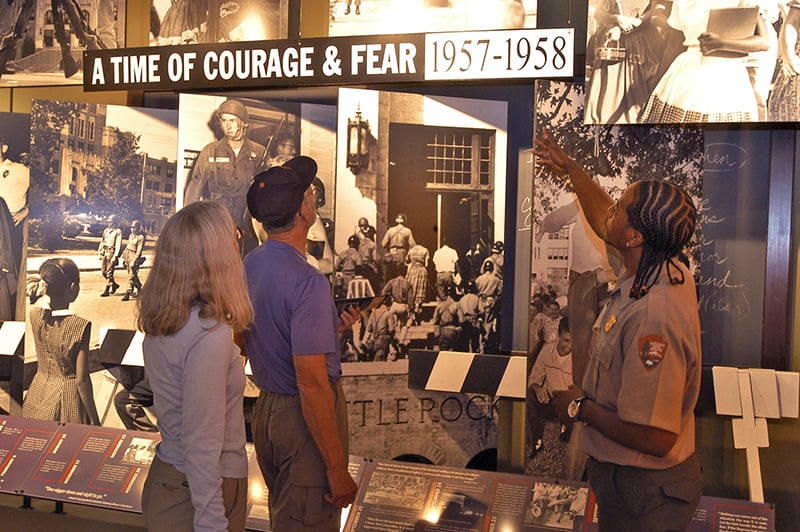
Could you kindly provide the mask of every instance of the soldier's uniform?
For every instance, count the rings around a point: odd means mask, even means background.
[[[98,253],[101,261],[101,272],[106,281],[106,288],[102,295],[106,297],[110,293],[114,293],[119,286],[114,279],[114,271],[117,260],[121,252],[122,232],[119,227],[112,226],[104,228],[98,249]]]
[[[142,262],[139,260],[142,256],[146,238],[144,234],[140,232],[134,233],[131,230],[123,255],[123,261],[128,273],[128,286],[126,294],[122,299],[127,300],[132,296],[135,297],[138,293],[142,286],[138,273]]]
[[[246,201],[246,195],[254,175],[259,172],[262,158],[265,150],[264,146],[249,139],[245,138],[237,156],[226,139],[213,142],[205,146],[197,158],[185,195],[185,203],[188,204],[202,199],[219,201],[227,207],[236,224],[243,229],[248,228],[250,224]]]

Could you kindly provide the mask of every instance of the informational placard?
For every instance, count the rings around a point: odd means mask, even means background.
[[[730,532],[747,531],[770,532],[775,530],[775,507],[771,504],[764,504],[747,501],[703,496],[696,510],[694,517],[687,528],[687,532]]]
[[[560,529],[565,530],[584,530],[590,495],[589,487],[584,483],[546,480],[528,476],[389,461],[375,461],[366,463],[357,499],[350,511],[344,530],[420,530],[435,531],[458,530],[512,530],[527,531]]]
[[[84,91],[126,90],[163,90],[178,91],[207,88],[218,89],[252,87],[337,85],[483,79],[571,78],[573,73],[574,29],[528,29],[417,34],[236,42],[218,44],[98,50],[84,52]]]
[[[50,442],[45,453],[41,455],[29,479],[23,483],[20,493],[33,497],[92,505],[112,509],[140,512],[142,489],[160,437],[158,433],[127,431],[75,424],[62,425]]]
[[[598,530],[595,499],[588,483],[507,473],[387,460],[378,460],[350,455],[349,472],[359,486],[355,502],[343,512],[344,531],[370,530],[461,531],[492,531],[513,530],[523,532],[565,530],[593,532]],[[131,431],[76,424],[61,424],[12,416],[0,416],[0,492],[133,512],[141,512],[141,492],[160,437],[158,433]],[[687,530],[691,532],[730,532],[744,530],[775,532],[775,505],[703,496]],[[258,466],[253,445],[247,443],[248,478],[247,529],[252,530],[270,530],[267,489]]]
[[[26,480],[30,477],[40,458],[49,446],[55,435],[59,432],[60,426],[57,422],[26,419],[15,416],[0,416],[0,492],[7,493],[15,493],[19,491]]]
[[[515,474],[454,468],[433,465],[365,459],[355,503],[350,508],[343,530],[349,532],[360,530],[410,530],[431,532],[472,531],[478,532],[511,530],[525,532],[561,530],[593,532],[599,530],[595,497],[588,483]],[[729,532],[747,530],[775,532],[775,505],[703,496],[687,529],[691,532]],[[351,473],[355,461],[351,456]]]
[[[56,501],[77,503],[125,511],[141,512],[141,492],[160,437],[158,433],[132,431],[77,424],[64,424],[12,416],[0,416],[0,492],[17,494]]]

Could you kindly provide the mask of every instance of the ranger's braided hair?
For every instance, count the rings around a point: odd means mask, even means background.
[[[683,190],[667,182],[655,180],[646,180],[635,183],[634,200],[626,210],[630,225],[644,236],[643,250],[630,293],[630,297],[638,299],[644,296],[657,280],[665,263],[671,284],[683,284],[685,280],[683,272],[673,260],[677,257],[685,263],[689,263],[681,251],[693,236],[697,220],[697,212],[691,200]]]

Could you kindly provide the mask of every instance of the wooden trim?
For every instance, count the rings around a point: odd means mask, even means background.
[[[791,255],[792,199],[794,164],[795,130],[782,129],[772,131],[771,136],[769,208],[766,260],[766,277],[764,291],[763,335],[762,346],[761,367],[785,371],[789,365],[790,356],[788,326],[788,318],[790,302],[789,280]]]

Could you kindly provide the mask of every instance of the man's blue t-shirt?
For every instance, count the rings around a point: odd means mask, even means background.
[[[264,391],[289,395],[299,395],[293,357],[311,354],[326,354],[328,379],[334,384],[341,376],[341,369],[338,324],[339,319],[332,299],[330,283],[325,276],[307,262],[306,257],[288,244],[269,240],[245,256],[244,264],[250,295],[255,311],[254,322],[245,333],[245,344],[256,384]]]

